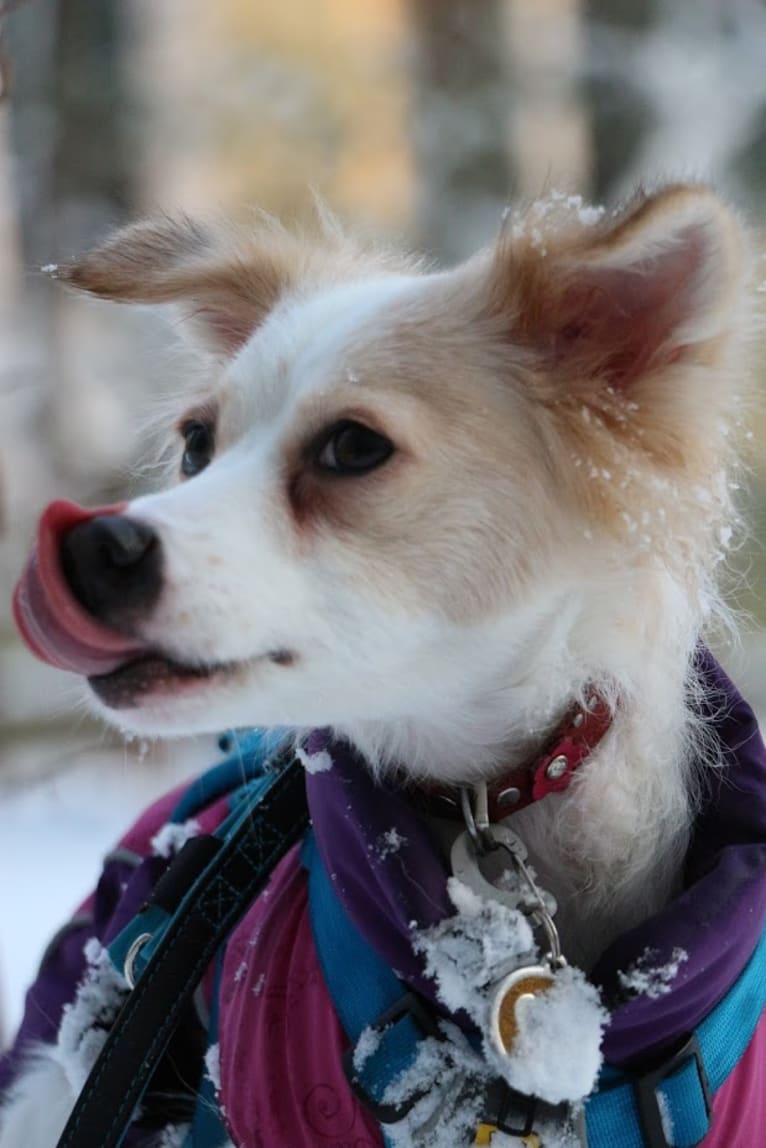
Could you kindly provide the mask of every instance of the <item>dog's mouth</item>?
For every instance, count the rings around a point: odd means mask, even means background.
[[[58,501],[51,504],[41,517],[36,543],[14,591],[13,602],[14,618],[23,639],[34,654],[51,665],[85,676],[98,697],[111,708],[126,708],[136,705],[140,697],[177,694],[203,682],[232,672],[236,667],[231,664],[205,665],[185,665],[141,640],[102,623],[87,612],[75,597],[65,575],[61,559],[61,541],[75,525],[98,515],[121,513],[125,504],[88,510],[66,501]]]
[[[199,687],[202,683],[228,676],[238,668],[236,664],[198,665],[186,665],[156,652],[148,653],[125,663],[107,673],[87,676],[89,684],[101,702],[113,709],[135,708],[142,699],[150,698],[154,701],[167,697],[175,698]]]

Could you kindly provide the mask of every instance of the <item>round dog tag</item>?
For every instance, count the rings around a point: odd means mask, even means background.
[[[492,1002],[490,1018],[492,1044],[503,1055],[510,1054],[514,1042],[518,1034],[518,1022],[519,1012],[533,999],[548,991],[555,982],[554,974],[546,967],[541,965],[524,967],[516,970],[503,979],[496,988]]]

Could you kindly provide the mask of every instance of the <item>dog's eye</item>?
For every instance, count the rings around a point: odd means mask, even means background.
[[[207,424],[197,420],[190,420],[181,425],[181,434],[186,444],[181,463],[181,471],[184,476],[191,477],[197,474],[207,466],[211,459],[213,452],[214,441],[212,428]]]
[[[322,469],[331,471],[339,475],[357,475],[365,473],[385,463],[394,451],[394,445],[388,438],[364,425],[347,419],[333,427],[328,436],[323,439],[316,457],[317,463]]]

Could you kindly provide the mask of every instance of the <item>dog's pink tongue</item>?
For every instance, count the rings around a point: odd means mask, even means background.
[[[67,501],[59,500],[49,505],[40,519],[36,544],[14,591],[13,602],[14,619],[23,639],[34,654],[54,666],[89,676],[110,673],[142,650],[142,646],[123,635],[104,626],[86,612],[73,595],[64,575],[60,557],[61,544],[65,535],[77,524],[100,515],[122,513],[125,503],[88,510]]]

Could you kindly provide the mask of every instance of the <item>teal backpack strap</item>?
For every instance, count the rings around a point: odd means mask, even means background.
[[[724,997],[677,1050],[668,1055],[656,1068],[642,1074],[623,1073],[610,1070],[603,1074],[599,1089],[586,1101],[586,1118],[590,1148],[690,1148],[701,1143],[710,1129],[712,1097],[728,1078],[746,1051],[756,1031],[766,1004],[766,931],[745,968]],[[615,1139],[615,1128],[620,1128],[621,1139]]]
[[[262,776],[269,762],[286,747],[291,738],[290,731],[257,728],[245,731],[231,731],[219,738],[219,748],[228,755],[224,760],[204,772],[185,790],[170,816],[169,821],[176,824],[181,824],[194,817],[203,809],[227,794],[240,789],[244,784]]]
[[[352,1089],[381,1124],[395,1123],[404,1117],[418,1098],[401,1105],[385,1104],[383,1097],[388,1085],[413,1062],[422,1040],[429,1036],[441,1038],[435,1019],[424,1001],[404,984],[368,943],[350,920],[337,897],[319,855],[313,835],[309,833],[304,840],[301,858],[308,873],[311,926],[321,969],[339,1019],[352,1044],[344,1056],[344,1071]],[[353,1063],[358,1040],[367,1029],[375,1032],[378,1045],[359,1068]]]
[[[766,1006],[766,932],[749,962],[726,996],[681,1045],[651,1070],[633,1074],[605,1067],[597,1090],[586,1100],[585,1109],[588,1148],[695,1148],[710,1131],[712,1096],[728,1078],[747,1049]],[[383,1125],[401,1119],[412,1105],[396,1107],[382,1103],[387,1085],[412,1063],[424,1038],[441,1035],[427,1003],[407,989],[353,925],[336,894],[310,834],[304,842],[302,860],[308,871],[311,925],[323,975],[339,1018],[352,1043],[343,1065],[353,1090]],[[360,1035],[370,1028],[380,1037],[376,1052],[365,1060],[360,1073],[354,1069],[353,1056]]]
[[[154,894],[149,904],[114,938],[109,947],[110,958],[118,973],[128,969],[131,981],[135,979],[159,944],[180,898],[176,893],[183,894],[203,870],[217,843],[232,835],[246,805],[255,810],[273,783],[274,767],[287,759],[289,731],[256,728],[248,731],[232,731],[222,736],[218,744],[229,756],[204,772],[183,792],[168,819],[168,823],[180,825],[194,818],[203,810],[228,795],[228,815],[211,836],[192,836],[183,847],[184,864],[177,860],[172,864],[173,875],[167,882],[163,876],[162,883],[173,886],[169,896]]]

